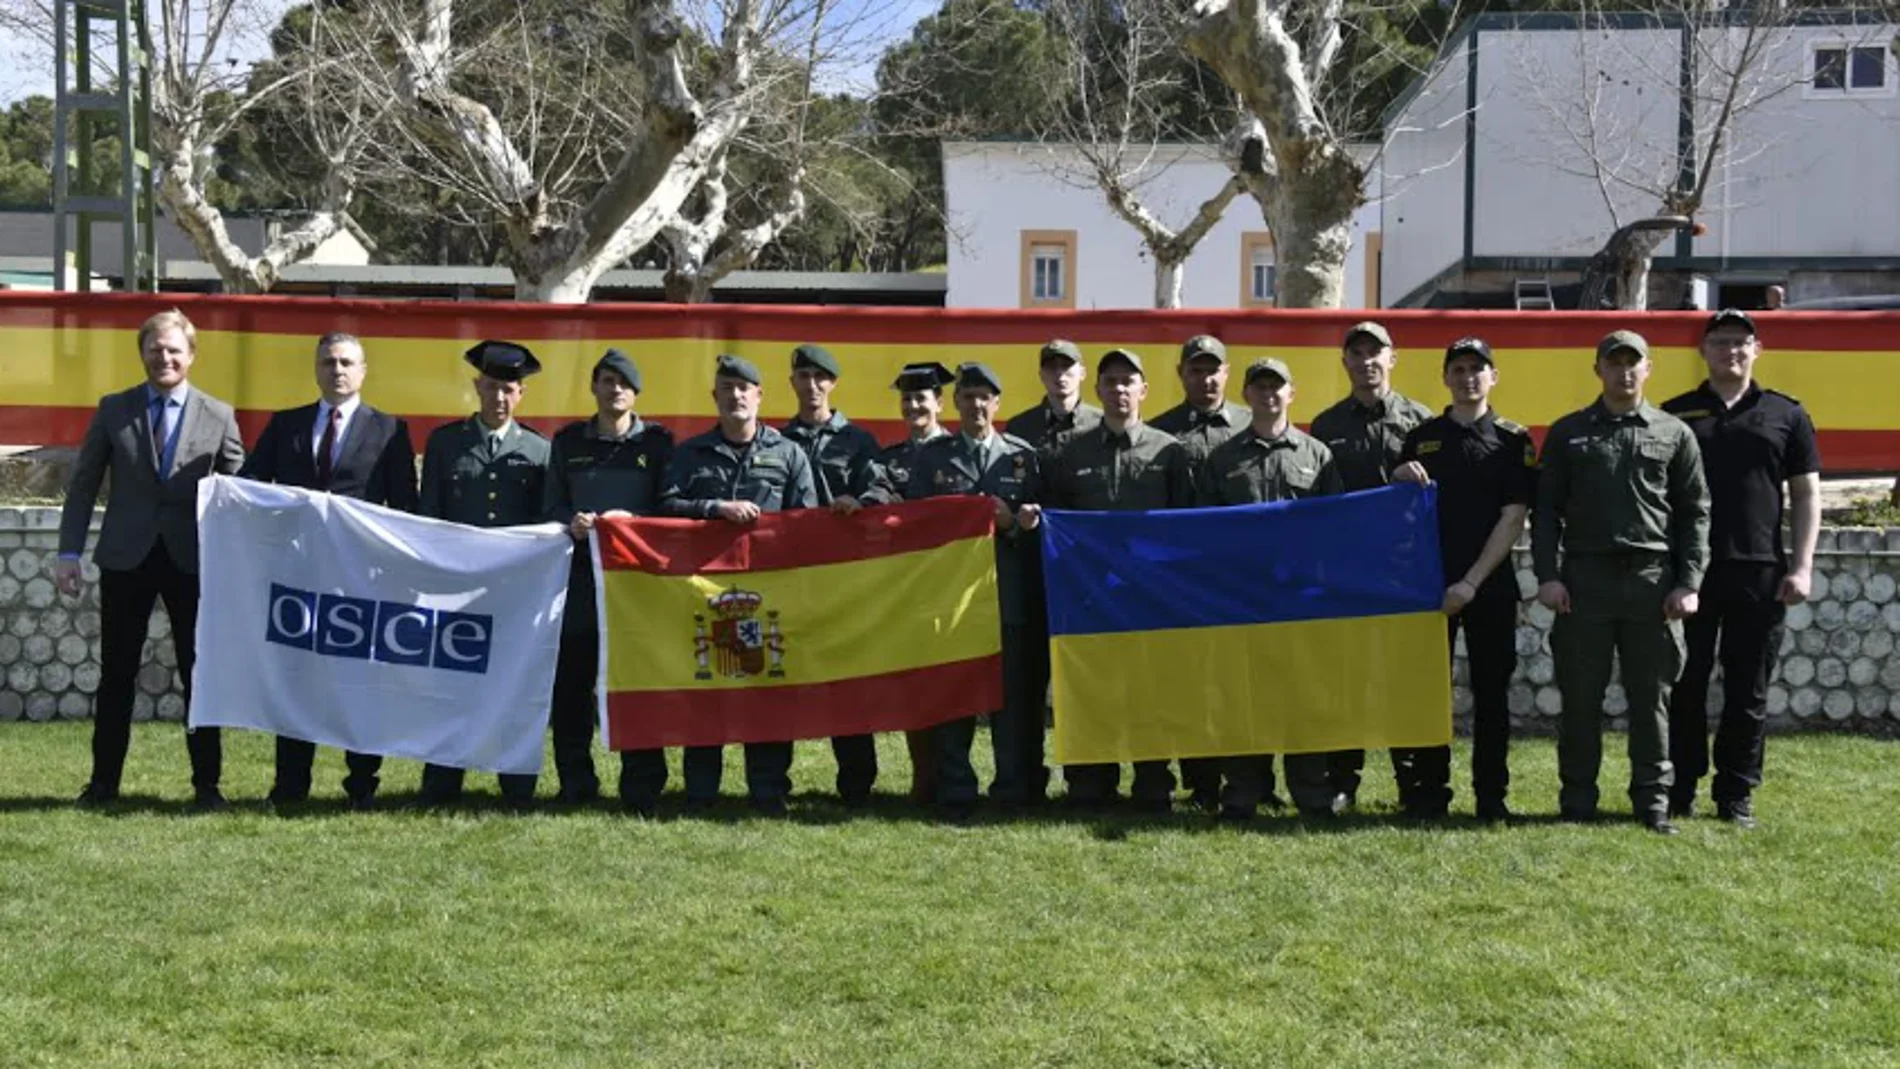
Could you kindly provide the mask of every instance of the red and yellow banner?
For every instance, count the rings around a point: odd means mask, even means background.
[[[596,528],[597,580],[603,616],[602,716],[607,744],[613,750],[799,739],[916,729],[995,710],[1001,706],[1000,630],[990,504],[984,499],[955,497],[865,509],[848,517],[817,509],[763,515],[753,524],[667,519],[603,519]]]
[[[349,331],[366,342],[370,403],[408,418],[417,435],[474,410],[472,374],[460,354],[477,339],[498,338],[527,343],[546,367],[528,386],[522,417],[545,431],[592,411],[588,380],[594,360],[611,344],[632,353],[644,373],[640,412],[686,436],[712,425],[710,382],[714,356],[729,351],[756,361],[765,373],[764,415],[775,423],[789,419],[796,407],[788,384],[790,350],[802,341],[824,344],[845,368],[833,404],[887,441],[902,435],[892,380],[905,362],[983,360],[1004,379],[1006,412],[1029,407],[1039,396],[1036,351],[1050,337],[1072,338],[1091,358],[1117,345],[1141,351],[1153,373],[1148,409],[1158,412],[1182,396],[1172,369],[1180,342],[1199,332],[1221,337],[1237,367],[1266,354],[1286,360],[1296,377],[1295,419],[1303,423],[1347,391],[1338,349],[1345,327],[1370,315],[1388,325],[1400,348],[1396,387],[1431,406],[1445,402],[1440,373],[1442,349],[1461,335],[1480,335],[1492,343],[1503,378],[1494,399],[1501,413],[1537,430],[1593,399],[1598,389],[1591,367],[1595,342],[1612,329],[1632,327],[1649,338],[1657,366],[1648,391],[1658,401],[1695,385],[1704,371],[1695,349],[1705,315],[1684,312],[1626,313],[1414,311],[998,311],[821,307],[585,305],[175,295],[0,293],[0,444],[76,445],[100,396],[140,380],[134,332],[153,311],[179,306],[199,327],[199,356],[192,381],[236,406],[248,434],[255,434],[270,412],[314,399],[313,342],[327,331]],[[1802,399],[1816,420],[1828,472],[1900,470],[1900,312],[1756,313],[1767,351],[1758,369],[1762,382]]]

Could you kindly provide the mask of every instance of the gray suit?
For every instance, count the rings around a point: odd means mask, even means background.
[[[177,436],[172,470],[161,480],[154,457],[146,386],[142,384],[101,399],[69,478],[60,528],[59,549],[62,554],[82,554],[101,482],[110,471],[107,508],[93,560],[103,569],[132,570],[146,560],[155,542],[162,541],[175,566],[192,575],[198,570],[196,503],[198,481],[213,473],[235,474],[244,461],[244,449],[231,406],[194,387],[189,390]]]
[[[172,639],[189,706],[198,597],[197,491],[200,480],[214,473],[237,473],[245,457],[232,407],[191,387],[173,423],[170,468],[161,474],[152,434],[152,405],[145,385],[102,397],[68,482],[60,532],[61,555],[82,554],[102,481],[110,474],[106,513],[93,558],[100,568],[102,672],[95,704],[92,777],[81,800],[97,803],[116,799],[128,744],[136,681],[153,606],[162,598],[172,625]],[[216,728],[186,732],[193,782],[200,803],[220,803],[221,743]]]

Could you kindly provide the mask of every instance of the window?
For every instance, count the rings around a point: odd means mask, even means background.
[[[1021,233],[1021,306],[1025,308],[1047,307],[1074,309],[1076,302],[1077,266],[1075,231],[1026,230]]]
[[[1240,308],[1273,308],[1277,301],[1277,258],[1272,236],[1266,232],[1246,232],[1241,235],[1241,261]]]
[[[1856,45],[1840,42],[1813,44],[1810,48],[1810,83],[1807,96],[1816,97],[1858,95],[1891,95],[1894,86],[1888,70],[1888,51],[1885,47]]]

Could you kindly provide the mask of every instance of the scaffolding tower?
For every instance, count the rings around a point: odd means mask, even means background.
[[[93,223],[116,221],[120,227],[122,288],[128,291],[157,290],[154,193],[151,146],[152,48],[143,0],[55,0],[55,95],[53,199],[56,289],[90,291],[93,279]],[[112,128],[120,135],[116,176],[94,167],[93,147],[99,135]],[[116,60],[109,71],[99,71],[95,49],[106,51]]]

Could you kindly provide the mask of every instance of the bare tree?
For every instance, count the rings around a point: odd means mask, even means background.
[[[1041,156],[1043,167],[1063,182],[1100,191],[1115,214],[1138,232],[1154,269],[1154,307],[1181,307],[1183,267],[1195,248],[1247,186],[1239,173],[1231,174],[1179,225],[1165,221],[1144,192],[1194,152],[1175,143],[1185,138],[1211,138],[1222,132],[1215,126],[1183,122],[1177,106],[1190,94],[1186,81],[1190,68],[1180,54],[1174,17],[1162,0],[1125,0],[1110,7],[1097,0],[1044,0],[1042,7],[1059,50],[1062,77],[1037,136],[1046,150]],[[1204,123],[1218,122],[1218,114],[1187,109]]]

